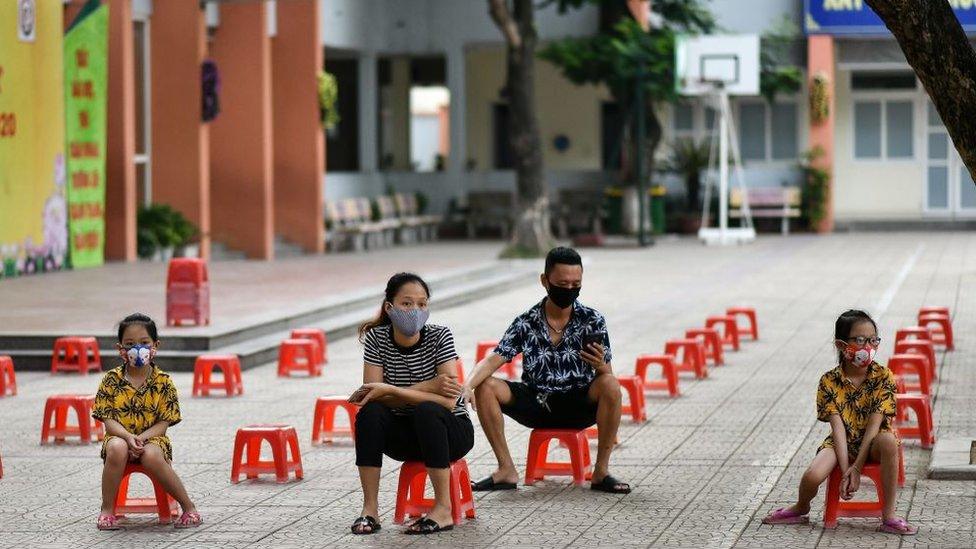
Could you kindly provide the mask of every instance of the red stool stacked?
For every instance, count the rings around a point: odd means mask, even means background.
[[[885,497],[881,481],[881,470],[879,464],[866,463],[861,473],[863,477],[868,477],[873,481],[877,489],[878,500],[870,501],[841,501],[840,496],[841,470],[835,467],[829,478],[826,496],[826,508],[824,516],[824,528],[833,529],[837,527],[837,518],[842,517],[881,517]]]
[[[924,312],[920,311],[917,318],[917,325],[928,328],[932,334],[933,343],[942,346],[949,351],[954,350],[953,331],[948,309],[944,308],[945,313],[940,311],[934,312]]]
[[[701,329],[693,329],[685,331],[685,337],[689,339],[698,339],[702,341],[704,346],[705,358],[712,361],[712,364],[716,366],[724,364],[723,349],[722,341],[718,331],[710,328],[703,328]]]
[[[737,323],[736,318],[731,316],[711,316],[706,319],[706,328],[714,328],[721,325],[722,342],[725,347],[730,347],[737,352],[740,348],[740,336]]]
[[[547,476],[572,476],[575,484],[583,484],[591,474],[591,459],[588,442],[585,430],[563,429],[533,429],[530,435],[525,478],[525,485],[531,485]],[[570,462],[548,462],[548,450],[551,440],[558,440],[568,449],[570,456]]]
[[[640,423],[646,420],[646,404],[644,396],[644,384],[641,376],[635,375],[629,376],[618,376],[617,378],[622,390],[628,394],[629,403],[621,407],[621,414],[631,414],[632,418],[635,423]]]
[[[434,500],[425,498],[427,472],[424,463],[415,461],[409,461],[401,465],[394,518],[394,524],[402,524],[406,517],[417,517],[430,511],[434,505]],[[450,464],[450,494],[452,509],[452,517],[455,525],[461,524],[463,514],[468,519],[475,519],[475,511],[474,502],[469,471],[465,460],[461,459]]]
[[[239,476],[243,473],[249,479],[257,478],[259,474],[275,474],[277,483],[287,482],[291,472],[295,473],[296,479],[303,479],[303,470],[297,435],[295,428],[284,424],[262,424],[248,426],[237,430],[232,464],[231,483],[239,483]],[[273,461],[260,461],[261,443],[266,440],[272,449]],[[245,446],[247,450],[247,463],[242,463]],[[287,458],[289,446],[291,450],[291,460]]]
[[[13,361],[11,357],[7,356],[0,356],[0,398],[8,395],[15,396],[17,392],[16,378],[15,374]]]
[[[903,341],[914,340],[931,341],[932,337],[929,329],[921,326],[912,326],[910,327],[904,327],[897,330],[895,340],[896,344]]]
[[[903,380],[905,392],[911,391],[927,395],[931,395],[931,381],[929,377],[929,371],[928,360],[924,355],[914,354],[895,354],[890,357],[887,366],[897,378]],[[908,381],[907,376],[914,375],[917,381]]]
[[[179,513],[177,502],[163,488],[140,464],[128,463],[125,468],[112,513],[120,518],[129,514],[158,513],[160,524],[169,524]],[[150,498],[129,498],[128,493],[130,478],[133,473],[143,474],[152,482],[154,497]]]
[[[51,373],[54,374],[60,371],[72,371],[86,375],[90,369],[101,371],[100,354],[97,341],[94,337],[63,337],[57,339],[54,345],[51,366]]]
[[[168,326],[178,326],[187,321],[191,321],[200,326],[210,324],[210,291],[207,264],[203,259],[195,258],[175,258],[170,261],[168,268],[166,292],[166,317]]]
[[[223,390],[228,397],[243,394],[243,388],[240,362],[236,355],[202,355],[196,359],[195,364],[192,392],[192,396],[209,396],[211,390]],[[222,379],[215,382],[210,381],[215,367],[219,368],[222,372]]]
[[[500,343],[496,340],[486,340],[477,342],[476,353],[476,365],[488,355]],[[510,361],[502,365],[499,370],[505,373],[508,379],[515,380],[519,378],[516,367],[521,365],[522,358],[521,354],[515,357]]]
[[[291,339],[312,339],[319,343],[317,358],[318,364],[324,366],[327,362],[327,338],[326,334],[323,330],[314,328],[292,329],[290,336]]]
[[[748,327],[738,326],[738,330],[741,337],[749,336],[753,340],[759,340],[758,324],[756,312],[754,308],[744,307],[734,307],[726,309],[726,315],[737,319],[740,316],[745,316],[748,322]]]
[[[680,396],[678,370],[673,357],[669,355],[641,355],[637,357],[635,367],[635,375],[639,376],[642,380],[645,391],[656,390],[667,390],[671,397],[675,397]],[[647,368],[652,365],[660,365],[662,370],[661,379],[653,380],[648,381],[647,374]]]
[[[938,378],[937,373],[937,366],[935,349],[931,341],[909,339],[895,343],[895,354],[919,354],[925,356],[927,360],[930,381],[934,381]]]
[[[41,444],[47,443],[49,438],[53,437],[56,442],[64,442],[68,436],[79,436],[81,441],[87,443],[93,440],[101,440],[104,436],[104,427],[102,423],[91,418],[95,397],[91,395],[69,394],[50,396],[46,402],[41,437]],[[79,421],[77,425],[67,425],[67,418],[69,409],[73,409],[77,415]]]
[[[317,398],[313,421],[312,444],[319,444],[325,442],[333,442],[336,437],[348,437],[355,441],[355,422],[359,407],[349,402],[347,396],[327,396]],[[335,413],[338,408],[344,409],[349,416],[349,428],[335,428]]]
[[[930,397],[923,394],[896,394],[896,406],[897,412],[895,426],[900,437],[906,439],[918,439],[923,448],[930,448],[934,445],[935,439]],[[908,410],[913,410],[917,422],[915,426],[907,424]]]
[[[317,360],[319,345],[316,341],[309,339],[285,339],[279,347],[278,366],[278,377],[289,377],[293,371],[302,371],[307,372],[309,376],[321,376],[321,367]]]
[[[705,357],[704,346],[702,342],[696,339],[680,339],[666,341],[664,354],[673,356],[679,372],[684,371],[693,372],[696,378],[701,379],[708,377],[707,367],[705,363]],[[681,361],[677,360],[680,355]]]

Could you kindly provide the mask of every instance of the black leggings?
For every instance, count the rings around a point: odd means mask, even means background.
[[[383,454],[398,461],[423,461],[427,468],[447,468],[451,462],[464,457],[474,445],[473,425],[468,417],[455,415],[443,406],[428,401],[418,404],[411,415],[395,415],[389,407],[377,402],[369,402],[359,410],[356,419],[356,466],[381,467]]]

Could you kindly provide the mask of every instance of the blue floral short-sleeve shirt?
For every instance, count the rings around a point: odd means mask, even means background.
[[[604,332],[605,362],[610,363],[612,359],[609,337],[605,319],[597,310],[582,305],[579,301],[574,302],[570,319],[565,328],[559,344],[554,346],[551,341],[543,310],[545,298],[529,310],[516,317],[493,352],[509,361],[521,352],[523,369],[522,381],[539,392],[555,393],[588,387],[596,376],[596,370],[583,360],[581,354],[583,335],[592,332]]]

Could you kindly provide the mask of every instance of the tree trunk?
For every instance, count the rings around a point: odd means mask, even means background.
[[[940,115],[957,150],[972,176],[976,179],[976,82],[976,54],[947,0],[866,0],[867,4],[880,16],[897,40],[907,60],[921,81]]]
[[[543,171],[541,144],[535,106],[534,66],[537,37],[534,25],[534,11],[533,0],[514,0],[513,18],[518,28],[521,39],[519,44],[507,44],[507,83],[506,87],[511,113],[511,132],[509,136],[515,162],[517,181],[517,212],[514,229],[507,255],[543,255],[552,245],[548,197]]]

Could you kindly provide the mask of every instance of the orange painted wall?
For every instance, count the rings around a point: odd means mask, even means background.
[[[152,189],[154,202],[169,204],[181,212],[201,230],[200,245],[202,257],[209,258],[211,195],[209,146],[211,129],[201,121],[201,65],[206,49],[206,38],[203,13],[197,0],[167,0],[163,2],[154,2],[152,19],[151,46],[152,87],[151,94],[152,122]]]
[[[211,54],[217,65],[221,81],[220,92],[221,112],[211,124],[211,188],[214,198],[212,216],[213,238],[256,259],[273,259],[274,249],[272,115],[271,92],[271,43],[267,33],[266,3],[221,3],[220,8],[220,22],[211,45]]]
[[[136,259],[136,174],[134,161],[135,147],[135,96],[133,28],[130,0],[109,0],[109,67],[107,125],[106,207],[106,259],[132,261]]]
[[[319,27],[319,0],[292,0],[277,3],[277,32],[272,42],[274,169],[274,223],[276,232],[301,246],[306,252],[321,253],[324,248],[323,202],[325,162],[323,129],[319,121],[316,74],[324,66]]]
[[[831,232],[834,226],[833,190],[834,180],[834,150],[835,116],[836,109],[835,92],[836,73],[835,68],[835,45],[833,36],[815,35],[808,37],[808,86],[812,81],[813,76],[819,73],[827,75],[827,94],[829,105],[829,114],[825,120],[815,123],[811,121],[809,143],[811,149],[819,147],[825,152],[817,161],[818,166],[828,171],[831,175],[829,180],[827,193],[826,216],[817,228],[818,232]]]

